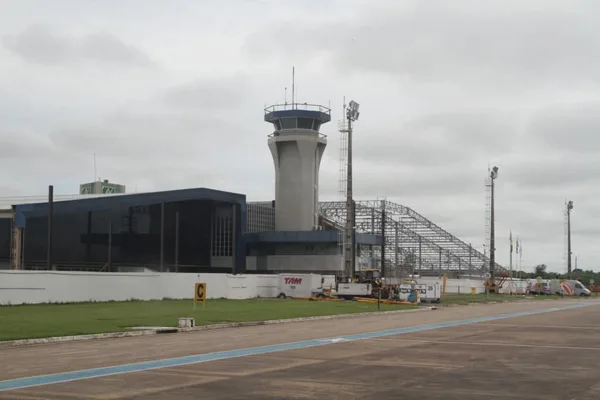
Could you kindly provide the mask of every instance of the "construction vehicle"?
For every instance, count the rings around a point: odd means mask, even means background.
[[[372,284],[380,280],[380,271],[373,269],[363,269],[356,272],[353,281],[356,283],[370,283]]]
[[[488,293],[492,294],[497,293],[499,293],[501,288],[502,288],[508,277],[508,273],[504,273],[499,277],[495,279],[492,279],[488,272],[488,277],[484,283],[484,285],[486,288]]]

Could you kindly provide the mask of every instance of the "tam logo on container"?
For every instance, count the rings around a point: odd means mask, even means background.
[[[302,282],[303,278],[293,277],[285,277],[284,279],[284,283],[287,285],[300,285]]]

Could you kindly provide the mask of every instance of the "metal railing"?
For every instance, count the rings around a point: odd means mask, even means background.
[[[264,109],[266,115],[267,114],[277,111],[302,110],[321,112],[331,116],[331,109],[327,107],[321,105],[304,103],[285,103],[283,104],[277,104],[269,106]]]
[[[267,136],[269,138],[285,136],[292,136],[298,134],[294,132],[285,132],[285,130],[281,130],[283,131],[275,131]],[[289,130],[291,130],[296,131],[294,130],[310,131],[316,134],[316,137],[317,135],[319,139],[326,139],[327,137],[328,136],[324,134],[317,131],[310,130],[308,129],[297,128],[293,128]]]

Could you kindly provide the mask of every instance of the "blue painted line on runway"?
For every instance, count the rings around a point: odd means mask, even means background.
[[[338,341],[345,342],[418,332],[498,320],[580,308],[593,305],[600,305],[599,301],[591,303],[582,303],[566,306],[527,311],[461,320],[452,321],[425,325],[400,328],[342,336],[338,338],[326,338],[241,349],[173,358],[82,370],[69,372],[0,381],[0,391],[12,390],[44,385],[63,383],[78,380],[102,377],[106,376],[164,368],[182,366],[226,359],[313,347],[336,343]]]

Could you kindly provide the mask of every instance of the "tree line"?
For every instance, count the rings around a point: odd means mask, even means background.
[[[516,276],[513,272],[514,277],[529,279],[535,279],[539,276],[544,279],[570,279],[570,277],[565,273],[548,272],[546,264],[540,264],[535,266],[534,271],[529,273],[527,272],[519,272]],[[572,272],[572,279],[578,280],[587,287],[589,285],[591,280],[593,280],[595,284],[600,284],[600,272],[595,272],[591,270],[574,269]]]

